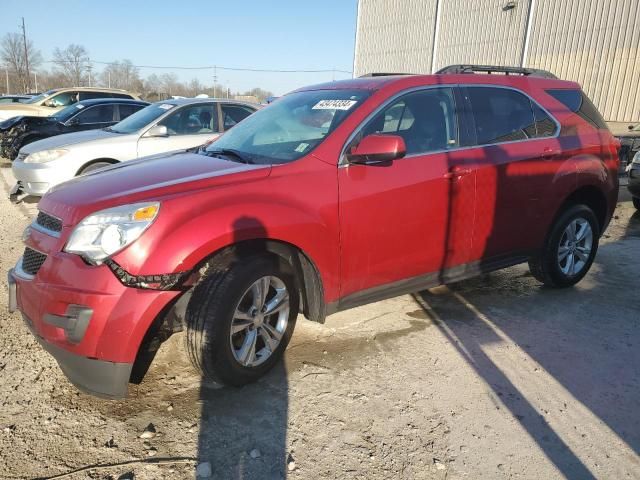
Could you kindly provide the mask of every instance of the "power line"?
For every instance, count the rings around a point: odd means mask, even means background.
[[[263,69],[236,67],[226,67],[217,65],[189,67],[183,66],[170,66],[148,65],[139,65],[129,64],[133,67],[140,68],[159,69],[182,70],[215,70],[217,69],[231,71],[253,72],[270,73],[338,73],[351,74],[354,72],[335,69],[327,69],[307,70],[303,69],[299,70],[295,69]],[[112,62],[92,61],[91,63],[103,65],[118,65],[120,62]],[[56,60],[57,61],[49,60],[42,63],[74,63],[71,61]]]

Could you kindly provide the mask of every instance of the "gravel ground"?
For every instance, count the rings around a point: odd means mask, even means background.
[[[453,285],[362,307],[330,317],[324,326],[300,320],[283,364],[256,384],[239,389],[203,385],[182,352],[182,335],[174,335],[162,348],[143,383],[133,389],[127,401],[102,401],[77,392],[66,380],[55,363],[33,340],[17,314],[7,314],[5,282],[0,307],[0,478],[141,479],[193,479],[197,472],[224,479],[315,478],[407,479],[546,478],[640,478],[640,323],[638,259],[640,255],[640,217],[623,194],[614,221],[608,230],[591,273],[574,289],[557,291],[540,288],[523,265]],[[0,210],[0,269],[9,270],[21,253],[20,233],[35,211],[35,205],[13,206],[1,195]],[[5,191],[13,181],[6,165],[1,168],[1,184]],[[151,423],[155,432],[143,434]]]

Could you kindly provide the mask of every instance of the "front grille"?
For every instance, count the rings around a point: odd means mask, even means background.
[[[48,230],[55,232],[60,232],[62,229],[62,221],[59,219],[48,214],[43,212],[39,212],[36,221],[38,225]]]
[[[47,257],[47,255],[34,250],[26,246],[23,256],[22,263],[22,270],[26,273],[30,275],[36,275]]]

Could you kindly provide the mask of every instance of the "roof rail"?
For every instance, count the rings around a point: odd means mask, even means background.
[[[539,77],[553,79],[557,79],[557,77],[549,71],[538,69],[504,66],[480,65],[462,64],[446,66],[435,73],[440,74],[470,74],[480,72],[489,74],[496,73],[501,73],[507,75],[518,75]]]
[[[381,72],[371,72],[373,73],[369,73],[359,76],[358,78],[379,77],[387,76],[406,75],[412,75],[414,74],[405,73],[401,73]]]

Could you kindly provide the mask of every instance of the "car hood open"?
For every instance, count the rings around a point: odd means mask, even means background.
[[[171,154],[164,154],[127,162],[79,177],[56,186],[43,197],[39,204],[40,209],[63,220],[64,225],[73,225],[92,212],[118,205],[148,200],[161,199],[165,195],[180,194],[193,190],[255,179],[268,176],[271,170],[271,165],[250,165],[190,152],[179,152]]]

